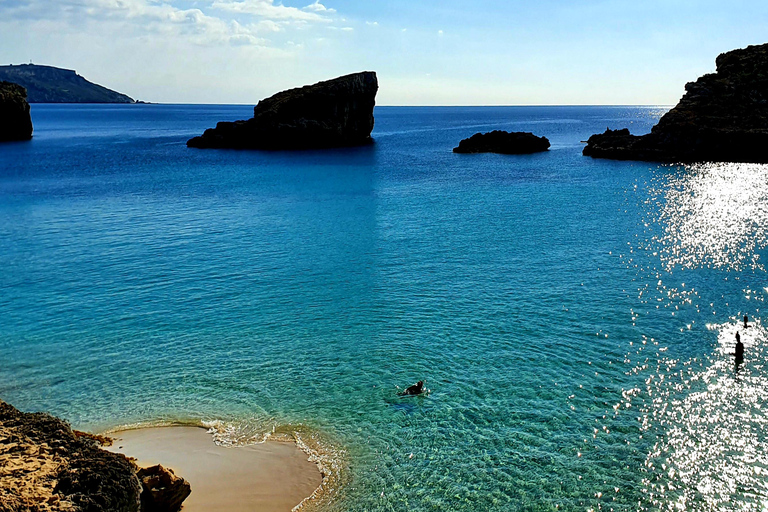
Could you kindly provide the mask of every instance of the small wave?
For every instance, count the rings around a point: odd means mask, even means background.
[[[247,421],[231,421],[219,419],[201,420],[193,419],[145,421],[120,425],[105,431],[105,436],[128,430],[159,427],[198,427],[206,429],[208,433],[212,435],[214,443],[223,446],[235,447],[262,444],[268,441],[283,442],[292,442],[307,455],[309,461],[317,465],[322,477],[321,485],[291,510],[309,512],[320,509],[325,504],[335,499],[348,478],[346,451],[317,430],[301,424],[274,424],[269,428],[255,422]]]

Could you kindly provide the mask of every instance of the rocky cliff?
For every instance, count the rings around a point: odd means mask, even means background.
[[[716,60],[716,73],[702,76],[697,81],[686,84],[686,93],[675,107],[663,116],[649,134],[639,136],[631,135],[628,130],[610,130],[590,137],[582,154],[599,158],[681,162],[707,161],[768,162],[768,43],[722,53]]]
[[[0,83],[0,141],[27,140],[32,137],[33,128],[30,115],[30,107],[26,99],[26,90],[17,84],[4,81]]]
[[[135,512],[139,511],[141,486],[133,463],[121,455],[101,450],[91,438],[77,436],[64,421],[43,413],[22,413],[7,403],[0,401],[0,512],[51,512],[56,511],[79,512]]]
[[[219,122],[215,128],[206,130],[202,136],[192,138],[187,143],[188,147],[204,148],[271,149],[304,149],[362,145],[372,142],[370,135],[374,125],[373,111],[378,85],[375,72],[362,72],[344,76],[312,85],[281,92],[259,102],[254,109],[254,117],[248,120],[231,122]]]
[[[125,95],[88,81],[73,70],[64,69],[55,67],[30,64],[0,66],[0,80],[7,80],[18,84],[27,89],[29,103],[135,103],[133,99]]]
[[[529,132],[509,132],[497,130],[487,133],[478,133],[466,139],[461,140],[458,146],[452,150],[456,153],[478,153],[489,152],[505,154],[524,154],[545,151],[550,147],[550,141],[545,137],[538,137]]]

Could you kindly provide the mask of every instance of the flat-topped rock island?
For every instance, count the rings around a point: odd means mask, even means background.
[[[281,150],[310,149],[364,145],[372,142],[371,134],[374,124],[373,112],[378,85],[376,72],[365,71],[302,87],[281,92],[259,102],[254,109],[254,118],[232,122],[219,122],[215,128],[206,130],[202,136],[194,137],[187,142],[187,146],[197,148],[219,148]]]

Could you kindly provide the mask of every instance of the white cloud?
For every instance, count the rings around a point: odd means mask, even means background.
[[[378,22],[374,21],[373,22],[369,21],[365,21],[366,25],[373,26],[378,26]]]
[[[275,4],[273,0],[214,0],[210,8],[227,12],[252,15],[276,21],[286,21],[319,22],[330,21],[328,17],[320,13],[329,13],[334,11],[327,9],[317,2],[302,9]]]
[[[308,11],[319,12],[336,13],[335,9],[327,8],[317,0],[312,4],[308,5],[303,8],[303,10]]]

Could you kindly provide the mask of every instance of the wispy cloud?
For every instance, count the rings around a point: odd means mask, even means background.
[[[211,6],[212,9],[233,13],[246,14],[252,15],[276,21],[326,22],[331,20],[326,15],[336,11],[328,9],[318,2],[309,5],[301,9],[294,7],[285,6],[281,4],[275,4],[273,0],[214,0]]]
[[[28,22],[47,20],[74,28],[83,27],[91,22],[114,23],[129,31],[170,36],[187,37],[191,43],[201,44],[270,45],[267,36],[272,33],[280,32],[292,24],[305,25],[315,23],[324,24],[333,21],[331,16],[336,12],[317,1],[301,9],[282,5],[274,0],[210,0],[206,2],[196,2],[196,8],[181,8],[179,2],[172,0],[41,0],[30,2],[15,2],[0,0],[0,13],[6,22],[21,20]]]

